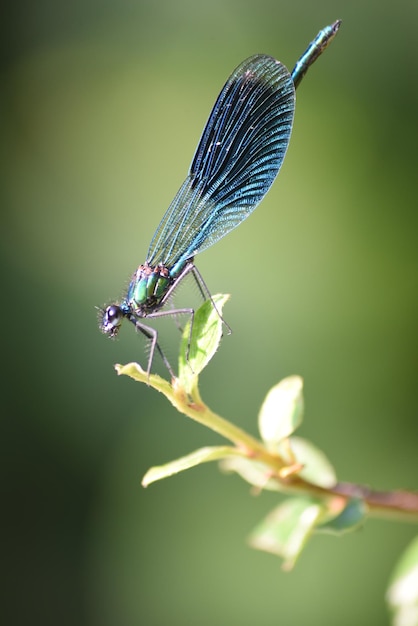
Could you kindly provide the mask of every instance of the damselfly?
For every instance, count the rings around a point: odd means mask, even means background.
[[[290,140],[295,108],[295,90],[309,68],[335,37],[341,22],[337,21],[322,30],[300,58],[290,74],[283,64],[269,56],[260,54],[252,56],[240,64],[227,80],[216,101],[200,140],[187,177],[162,219],[152,239],[145,263],[139,266],[132,277],[126,294],[121,302],[112,304],[101,310],[100,329],[112,338],[116,336],[123,320],[127,319],[151,342],[147,370],[149,376],[156,348],[172,376],[174,372],[159,345],[157,331],[142,320],[177,314],[190,313],[192,325],[194,312],[192,308],[173,309],[166,306],[179,283],[190,273],[194,276],[203,295],[212,297],[194,263],[195,256],[215,243],[248,217],[264,197],[279,172]]]

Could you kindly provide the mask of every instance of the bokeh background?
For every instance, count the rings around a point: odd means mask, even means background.
[[[153,390],[115,375],[113,363],[144,359],[143,346],[131,327],[124,327],[119,341],[111,342],[98,332],[95,307],[121,294],[131,272],[144,260],[152,233],[184,177],[213,102],[229,73],[243,58],[260,51],[276,56],[290,68],[320,28],[340,17],[344,22],[336,41],[310,71],[298,91],[296,119],[290,147],[278,181],[252,217],[197,260],[210,290],[233,294],[224,314],[233,330],[202,377],[202,395],[212,408],[255,434],[257,411],[269,387],[288,374],[304,376],[307,414],[300,432],[326,451],[341,478],[383,489],[417,488],[417,260],[418,7],[417,2],[272,0],[194,0],[31,2],[18,0],[3,7],[3,52],[1,60],[2,316],[3,391],[2,558],[8,600],[2,603],[6,624],[102,626],[165,625],[388,625],[383,595],[395,561],[414,535],[417,527],[375,520],[346,538],[315,537],[292,573],[285,575],[274,557],[251,550],[244,541],[251,530],[277,503],[274,493],[253,497],[240,478],[223,476],[210,464],[142,490],[139,481],[149,466],[162,463],[220,439],[179,415]],[[176,355],[178,334],[173,325],[165,348]]]

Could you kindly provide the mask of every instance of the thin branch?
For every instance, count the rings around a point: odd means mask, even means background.
[[[339,483],[329,488],[320,487],[301,478],[297,471],[300,467],[295,464],[295,471],[286,472],[289,464],[278,454],[269,450],[264,443],[215,413],[202,401],[196,385],[191,398],[178,383],[174,378],[171,385],[166,380],[154,375],[149,376],[137,364],[132,363],[125,366],[115,366],[119,374],[126,374],[138,381],[147,383],[165,395],[177,410],[222,436],[233,443],[240,452],[250,459],[255,459],[265,465],[270,472],[269,478],[277,481],[282,491],[293,493],[302,493],[322,498],[342,498],[347,501],[353,498],[358,498],[366,504],[372,516],[382,518],[396,517],[400,520],[418,522],[418,493],[405,490],[388,491],[382,492],[373,490],[367,487],[350,483]]]

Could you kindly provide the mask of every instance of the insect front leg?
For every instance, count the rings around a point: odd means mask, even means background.
[[[135,326],[136,330],[141,332],[150,342],[150,351],[148,359],[147,370],[147,377],[149,378],[156,348],[161,357],[163,361],[165,366],[169,372],[172,378],[176,378],[174,372],[168,360],[160,346],[158,342],[158,331],[151,327],[144,324],[133,315],[131,315],[130,320]]]
[[[148,319],[151,318],[155,319],[158,318],[176,315],[190,315],[190,324],[188,341],[186,353],[186,361],[189,362],[190,350],[192,334],[193,330],[194,318],[195,312],[193,308],[180,308],[178,309],[173,309],[162,311],[158,311],[148,315]],[[157,334],[157,332],[155,329],[145,326],[145,328]],[[155,338],[155,344],[157,348],[162,355],[162,352]],[[137,321],[137,325],[138,323],[141,331],[144,332],[141,327],[143,324]],[[168,370],[172,373],[170,369]]]

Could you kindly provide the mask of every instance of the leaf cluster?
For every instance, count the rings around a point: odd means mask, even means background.
[[[373,492],[361,486],[338,482],[335,470],[325,454],[311,442],[295,434],[304,417],[303,379],[298,376],[290,376],[281,381],[268,392],[259,412],[258,419],[259,440],[212,411],[202,400],[198,386],[199,376],[217,351],[222,335],[222,308],[228,299],[227,295],[218,295],[206,302],[196,311],[192,328],[188,324],[184,329],[180,350],[178,376],[170,382],[156,375],[149,375],[136,363],[116,366],[117,372],[147,384],[165,395],[177,410],[223,436],[230,445],[206,446],[165,464],[149,468],[142,481],[143,487],[206,462],[217,461],[222,471],[236,473],[249,484],[254,492],[269,490],[285,495],[278,504],[250,534],[249,542],[252,547],[280,556],[285,570],[291,569],[309,540],[315,533],[327,533],[339,536],[359,528],[370,515],[396,516],[414,521],[418,521],[418,494],[404,492]],[[416,539],[403,556],[396,569],[387,596],[388,603],[394,614],[396,623],[418,626],[418,543]]]

